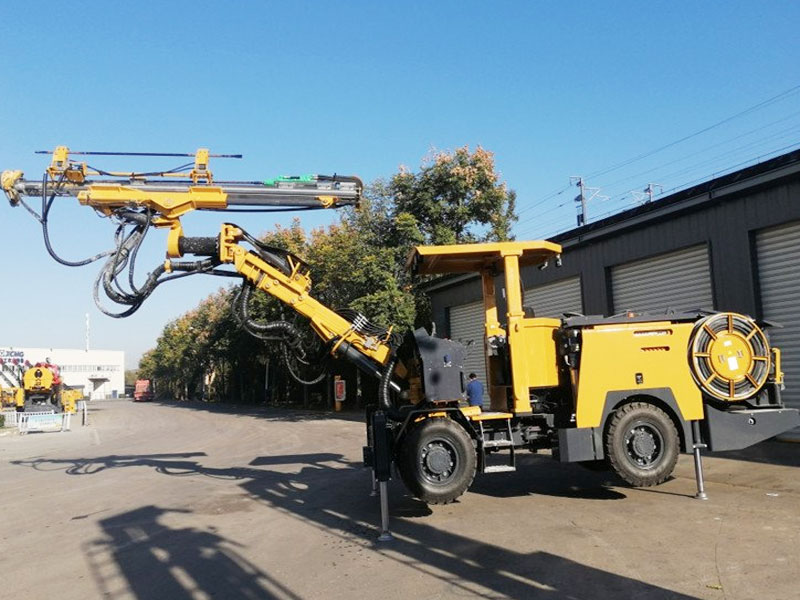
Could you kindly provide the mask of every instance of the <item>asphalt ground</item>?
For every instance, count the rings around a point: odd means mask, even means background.
[[[68,432],[0,436],[3,517],[0,526],[0,598],[29,599],[137,598],[141,599],[270,598],[306,599],[401,598],[619,598],[800,599],[800,444],[767,442],[751,450],[705,458],[708,501],[697,501],[691,456],[681,458],[674,478],[657,488],[631,489],[607,474],[557,463],[545,455],[522,454],[517,473],[478,475],[472,489],[452,505],[428,507],[408,496],[397,480],[389,485],[393,542],[378,543],[379,504],[370,494],[370,477],[360,464],[364,430],[358,416],[267,409],[239,409],[198,404],[136,404],[123,400],[92,404],[91,425]]]

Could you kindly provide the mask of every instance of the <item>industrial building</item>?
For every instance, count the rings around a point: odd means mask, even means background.
[[[756,165],[711,180],[550,238],[563,246],[562,266],[550,265],[547,269],[529,268],[522,272],[525,304],[533,306],[536,316],[557,316],[569,312],[597,315],[610,315],[627,311],[685,310],[700,309],[739,312],[781,325],[767,329],[773,343],[782,350],[786,385],[783,397],[788,406],[800,407],[800,151],[794,151]],[[433,318],[439,331],[464,342],[473,340],[465,371],[474,371],[485,381],[481,287],[479,276],[470,274],[436,280],[425,286],[432,302]],[[501,298],[500,315],[506,313]]]
[[[12,386],[17,384],[7,379],[13,376],[12,365],[32,365],[38,362],[48,362],[58,366],[63,380],[66,385],[83,389],[84,396],[94,400],[99,400],[120,397],[124,394],[124,352],[115,350],[94,350],[16,347],[0,347],[0,386]]]

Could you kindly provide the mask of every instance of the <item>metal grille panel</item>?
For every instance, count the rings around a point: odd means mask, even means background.
[[[800,221],[786,225],[763,230],[756,234],[760,294],[763,318],[778,323],[784,327],[768,329],[771,342],[782,350],[782,369],[786,376],[786,388],[782,395],[784,402],[790,406],[800,408],[800,286]]]
[[[485,361],[484,336],[484,320],[483,301],[450,307],[450,335],[451,339],[458,341],[467,346],[467,355],[464,367],[465,378],[473,371],[484,386],[484,405],[488,407],[488,390]],[[468,346],[470,341],[474,342]]]
[[[524,291],[524,305],[533,307],[536,317],[559,317],[566,312],[583,313],[582,293],[580,277],[576,276],[534,287]]]
[[[638,312],[672,309],[677,311],[696,309],[713,309],[713,296],[707,246],[704,244],[613,267],[611,271],[611,279],[613,298],[613,312],[618,313],[631,310]]]

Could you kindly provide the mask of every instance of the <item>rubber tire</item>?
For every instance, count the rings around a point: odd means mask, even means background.
[[[635,487],[648,487],[660,484],[670,477],[676,465],[680,447],[678,433],[672,420],[665,412],[655,405],[645,402],[632,402],[617,409],[611,419],[605,435],[605,451],[610,468],[626,482]],[[625,440],[626,431],[637,422],[644,424],[657,430],[663,441],[663,448],[655,464],[647,469],[636,466],[628,457]]]
[[[416,497],[429,504],[446,504],[452,502],[462,495],[470,486],[476,473],[477,463],[476,451],[471,438],[462,426],[448,418],[431,418],[425,420],[416,426],[401,443],[401,447],[398,455],[397,466],[401,477],[408,490]],[[452,474],[445,482],[437,483],[426,477],[422,471],[422,455],[428,444],[437,441],[442,442],[448,445],[456,457],[456,465]]]

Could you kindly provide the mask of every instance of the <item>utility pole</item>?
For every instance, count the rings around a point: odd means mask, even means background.
[[[649,183],[648,184],[644,191],[647,194],[648,198],[647,202],[652,202],[654,193],[654,187],[659,189],[658,193],[663,192],[663,186],[659,184]]]
[[[582,176],[570,176],[570,185],[574,182],[580,190],[579,195],[575,197],[577,212],[577,227],[587,224],[588,218],[587,206],[588,202],[596,197],[600,199],[608,199],[608,197],[603,195],[599,195],[600,188],[586,186]],[[587,193],[589,194],[587,198]]]
[[[663,185],[652,183],[648,183],[646,188],[641,191],[632,190],[631,193],[636,201],[640,203],[649,203],[653,201],[653,195],[663,192]],[[659,191],[655,191],[657,187]]]

